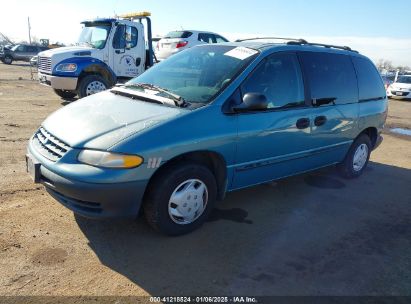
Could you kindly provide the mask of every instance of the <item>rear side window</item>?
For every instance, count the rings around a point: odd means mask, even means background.
[[[261,63],[259,65],[252,73],[248,79],[242,84],[241,91],[243,96],[247,93],[258,93],[266,96],[268,103],[268,109],[277,109],[286,108],[304,105],[304,84],[298,59],[295,53],[279,53],[271,55]]]
[[[322,99],[335,98],[335,104],[342,104],[358,102],[358,91],[355,71],[350,57],[345,55],[326,53],[304,52],[302,55],[304,67],[307,75],[311,90],[311,97],[317,99]]]
[[[189,31],[171,31],[173,32],[169,32],[164,38],[189,38],[193,33]]]
[[[215,38],[212,36],[215,36],[207,33],[199,33],[198,36],[198,40],[206,43],[215,43]]]
[[[357,73],[358,80],[359,96],[359,101],[366,101],[378,99],[385,98],[386,94],[383,82],[376,68],[372,62],[366,59],[358,57],[352,57],[355,69]]]

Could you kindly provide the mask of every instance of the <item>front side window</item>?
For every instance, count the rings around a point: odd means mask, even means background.
[[[184,98],[187,102],[205,104],[209,102],[233,80],[257,55],[258,51],[252,49],[238,50],[234,46],[205,45],[195,47],[176,54],[170,57],[170,58],[155,65],[139,76],[126,83],[133,89],[137,89],[137,84],[150,84],[159,87]]]
[[[279,53],[270,56],[266,59],[256,68],[248,79],[242,84],[241,91],[243,96],[248,93],[256,93],[264,95],[267,99],[268,103],[268,109],[277,109],[304,105],[305,101],[304,94],[304,85],[300,67],[297,56],[291,53]]]
[[[350,57],[345,55],[315,52],[304,52],[302,54],[304,67],[308,77],[311,91],[311,97],[314,99],[334,99],[336,104],[342,104],[358,102],[358,90],[355,71]]]
[[[199,33],[198,36],[198,40],[206,43],[213,43],[213,39],[212,35],[205,33]]]
[[[218,35],[214,35],[215,37],[216,43],[220,43],[227,42],[229,41],[224,38]]]
[[[94,48],[101,49],[105,48],[106,41],[111,28],[111,23],[94,23],[88,22],[90,23],[85,23],[85,26],[82,31],[79,38],[78,43],[81,45],[86,45]]]
[[[133,27],[134,26],[118,25],[113,40],[113,48],[118,49],[130,48],[134,48],[137,44],[138,38],[138,33],[137,28]]]

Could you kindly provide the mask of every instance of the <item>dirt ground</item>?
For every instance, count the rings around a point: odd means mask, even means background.
[[[141,217],[135,221],[94,221],[78,217],[51,198],[41,186],[33,184],[25,169],[25,152],[27,140],[47,115],[66,104],[50,90],[30,79],[30,68],[25,64],[4,65],[0,63],[0,295],[239,295],[411,295],[411,137],[391,135],[387,130],[383,144],[373,154],[368,168],[363,176],[355,180],[343,180],[331,168],[232,193],[215,210],[210,220],[199,230],[185,236],[174,238],[164,237],[152,231]],[[411,129],[411,102],[390,100],[387,126]]]

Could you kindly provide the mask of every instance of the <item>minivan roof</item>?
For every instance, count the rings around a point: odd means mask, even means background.
[[[263,51],[261,52],[273,49],[284,50],[305,51],[322,52],[342,54],[349,55],[355,55],[359,57],[366,57],[361,55],[356,51],[352,50],[348,48],[344,49],[338,46],[317,44],[291,43],[270,42],[264,41],[252,40],[254,41],[246,41],[232,42],[224,43],[224,45],[228,45],[237,47],[241,46]]]

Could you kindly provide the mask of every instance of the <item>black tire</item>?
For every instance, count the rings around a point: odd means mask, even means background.
[[[88,88],[89,85],[94,82],[99,82],[104,85],[107,90],[109,87],[109,85],[107,81],[102,77],[98,75],[87,75],[81,79],[79,84],[77,93],[79,97],[80,98],[81,98],[94,94],[89,91]]]
[[[78,94],[74,91],[69,91],[57,89],[54,89],[54,92],[59,96],[64,99],[71,99],[73,98]]]
[[[155,178],[151,184],[145,196],[143,207],[146,219],[150,226],[161,233],[174,236],[186,234],[200,227],[208,217],[215,204],[217,193],[217,187],[215,177],[207,167],[194,163],[188,162],[178,164],[171,166]],[[183,224],[176,223],[169,214],[169,201],[171,196],[178,186],[190,179],[198,179],[206,185],[208,194],[208,200],[205,208],[202,214],[195,220],[191,223]]]
[[[353,143],[350,148],[343,162],[338,165],[337,167],[341,176],[345,178],[355,178],[360,176],[364,171],[367,166],[371,152],[372,148],[372,144],[370,138],[365,134],[361,134]],[[364,144],[367,146],[368,152],[365,164],[359,170],[355,170],[354,165],[354,155],[358,148]]]
[[[3,63],[8,64],[12,64],[13,60],[13,57],[9,55],[6,55],[3,60]]]

